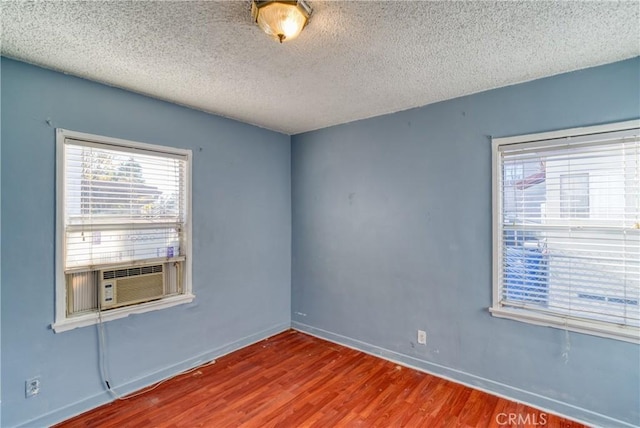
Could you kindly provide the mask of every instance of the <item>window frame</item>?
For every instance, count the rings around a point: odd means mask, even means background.
[[[491,137],[492,163],[492,251],[493,260],[492,279],[492,302],[489,312],[495,317],[509,319],[541,326],[560,328],[561,329],[640,344],[640,328],[626,325],[621,325],[603,321],[573,318],[559,314],[548,314],[531,310],[523,310],[501,305],[501,294],[499,278],[503,263],[503,241],[502,237],[503,229],[503,216],[502,193],[500,176],[501,170],[500,146],[517,144],[538,145],[544,146],[547,140],[567,139],[603,133],[640,129],[640,118],[628,121],[539,133],[495,138]]]
[[[134,141],[56,128],[56,193],[55,270],[55,309],[54,320],[51,327],[56,333],[103,322],[126,317],[132,314],[139,314],[171,307],[192,302],[195,297],[192,290],[192,150],[138,142]],[[183,294],[169,296],[158,300],[110,309],[98,313],[98,311],[67,317],[67,291],[64,267],[65,257],[64,241],[65,227],[65,176],[66,172],[65,157],[65,139],[71,139],[89,143],[107,144],[116,147],[120,147],[125,151],[143,150],[186,157],[185,174],[185,200],[187,213],[184,227],[185,253]]]

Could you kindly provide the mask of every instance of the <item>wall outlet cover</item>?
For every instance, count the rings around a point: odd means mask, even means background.
[[[36,395],[40,392],[40,377],[33,377],[35,378],[27,379],[25,382],[25,395],[27,399]]]
[[[422,330],[418,330],[418,334],[417,339],[418,344],[426,345],[426,331]]]

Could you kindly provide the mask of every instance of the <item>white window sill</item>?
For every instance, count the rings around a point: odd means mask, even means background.
[[[195,297],[193,294],[183,294],[164,298],[160,300],[150,302],[136,305],[103,311],[101,315],[102,321],[104,322],[126,317],[132,314],[139,314],[171,307],[192,302]],[[74,329],[79,327],[83,327],[97,324],[99,321],[98,313],[96,312],[63,319],[52,324],[51,326],[54,332],[58,333]]]
[[[520,310],[515,308],[499,307],[491,307],[489,310],[493,316],[538,325],[557,328],[597,336],[620,340],[636,344],[640,344],[640,328],[596,321],[592,321],[573,319],[565,317],[533,312],[529,310]]]

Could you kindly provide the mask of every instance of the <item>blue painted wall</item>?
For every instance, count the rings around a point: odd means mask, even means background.
[[[99,377],[96,327],[87,327],[56,334],[49,327],[54,318],[55,127],[193,150],[193,289],[197,299],[190,304],[106,323],[107,359],[113,385],[125,393],[213,357],[290,327],[291,222],[290,185],[290,136],[284,135],[3,58],[1,63],[2,307],[2,426],[44,426],[109,400]],[[39,374],[43,386],[39,396],[24,399],[24,380]]]
[[[640,349],[638,345],[574,333],[569,334],[569,362],[561,357],[566,345],[564,331],[491,317],[487,309],[491,303],[492,258],[491,209],[491,157],[490,136],[508,136],[633,119],[640,116],[640,58],[630,60],[468,96],[407,111],[292,136],[293,266],[292,281],[292,319],[294,327],[465,382],[605,426],[640,424]],[[415,345],[417,328],[427,330],[428,346]]]
[[[183,148],[193,149],[194,290],[197,296],[195,303],[111,322],[106,325],[109,369],[114,384],[125,393],[288,327],[291,314],[295,327],[476,386],[607,426],[640,423],[639,346],[571,332],[569,362],[561,358],[566,346],[564,332],[491,317],[487,311],[491,295],[491,225],[490,136],[504,136],[626,120],[640,116],[640,58],[452,100],[412,110],[290,137],[3,58],[1,65],[1,152],[2,418],[0,426],[39,426],[57,421],[109,400],[99,377],[96,327],[88,327],[57,334],[52,333],[54,281],[55,127]],[[24,399],[24,380],[35,375],[42,376],[42,393],[33,399]],[[428,347],[415,345],[415,333],[418,328],[428,330]],[[291,251],[292,223],[294,257]]]

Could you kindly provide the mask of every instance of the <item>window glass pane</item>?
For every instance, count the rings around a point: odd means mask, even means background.
[[[522,224],[537,223],[567,225],[570,219],[585,219],[579,224],[624,227],[632,227],[639,221],[640,193],[640,142],[636,141],[615,144],[610,142],[605,146],[600,146],[576,149],[575,153],[570,150],[546,150],[542,147],[536,152],[528,151],[524,156],[513,153],[504,155],[502,166],[502,215],[504,224]]]
[[[147,221],[162,220],[181,220],[184,216],[183,179],[185,161],[173,158],[67,144],[66,149],[66,181],[67,219],[70,224],[101,222],[112,222],[138,220]]]
[[[543,217],[546,199],[546,170],[544,161],[540,159],[505,161],[503,167],[503,220],[505,224],[540,223]]]
[[[572,174],[560,174],[560,212],[562,218],[589,218],[589,173],[574,173]]]
[[[67,231],[66,236],[66,268],[121,263],[167,257],[177,257],[184,254],[180,244],[180,233],[177,227],[149,229],[138,229],[128,228],[108,230],[83,230]]]
[[[65,145],[65,269],[94,268],[103,265],[182,256],[184,252],[182,241],[186,211],[185,182],[186,160],[176,155],[124,148],[120,150],[107,145],[68,140]]]

